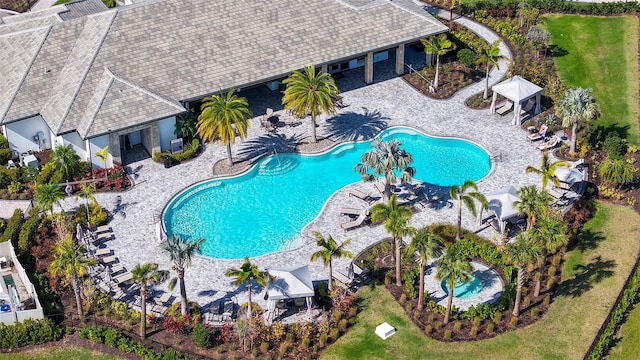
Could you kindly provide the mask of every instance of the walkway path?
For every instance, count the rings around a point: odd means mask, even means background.
[[[497,160],[491,173],[479,183],[481,191],[487,192],[511,185],[518,187],[537,183],[537,177],[524,171],[527,165],[539,165],[541,155],[526,139],[524,131],[509,124],[509,119],[489,114],[488,110],[472,110],[462,105],[466,96],[483,91],[483,83],[473,84],[450,100],[436,100],[425,97],[394,74],[395,59],[391,58],[387,62],[375,64],[376,83],[366,86],[362,85],[363,69],[347,71],[344,78],[337,80],[345,106],[329,121],[324,117],[318,118],[318,135],[337,141],[369,139],[386,127],[399,125],[410,126],[436,136],[452,136],[467,139],[481,145]],[[159,263],[161,268],[170,269],[167,256],[161,252],[154,234],[153,211],[162,209],[169,200],[182,189],[196,182],[211,178],[213,163],[225,157],[225,148],[218,143],[210,144],[199,158],[168,169],[148,159],[131,164],[137,185],[126,193],[116,194],[97,194],[96,198],[102,206],[114,212],[114,219],[110,222],[116,238],[108,243],[125,267],[132,269],[136,264],[151,261]],[[362,227],[347,233],[340,228],[340,223],[346,221],[338,213],[342,206],[363,206],[358,200],[348,196],[348,189],[357,188],[374,194],[373,184],[355,183],[344,188],[332,196],[316,219],[302,230],[300,239],[305,245],[297,249],[268,255],[253,259],[262,268],[274,268],[305,264],[316,249],[311,231],[320,230],[326,235],[330,234],[339,242],[349,238],[354,239],[348,250],[356,253],[387,236],[383,226]],[[189,298],[197,301],[203,306],[223,297],[234,297],[239,303],[246,302],[246,289],[237,289],[223,274],[230,267],[240,267],[241,260],[228,261],[197,257],[186,274],[186,285]],[[285,141],[308,136],[309,123],[306,119],[301,126],[280,128],[277,136],[269,137],[260,127],[258,117],[252,120],[247,138],[233,147],[234,156],[256,150],[249,145],[252,140]],[[411,225],[420,227],[436,222],[454,222],[456,217],[455,207],[446,199],[433,208],[428,208],[414,215]],[[270,92],[264,87],[241,91],[241,95],[247,97],[256,114],[261,115],[266,107],[281,109],[280,92]],[[476,22],[464,23],[489,41],[498,37]],[[327,279],[326,269],[318,262],[310,264],[313,280]],[[506,63],[491,72],[490,83],[498,82],[505,73]],[[407,62],[415,65],[424,64],[424,53],[408,54]],[[463,226],[470,229],[476,229],[476,220],[464,211]],[[82,205],[70,198],[65,201],[64,208],[70,208]],[[335,268],[343,270],[348,262],[341,260],[336,262]],[[120,207],[115,206],[118,194],[123,199]],[[485,229],[481,234],[490,238],[493,232]],[[253,296],[260,303],[262,296]]]

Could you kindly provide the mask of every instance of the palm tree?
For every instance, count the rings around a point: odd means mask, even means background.
[[[476,59],[476,64],[485,64],[486,68],[485,88],[484,90],[483,97],[485,100],[488,98],[489,80],[489,73],[491,65],[495,65],[499,70],[499,61],[506,58],[502,55],[500,55],[500,47],[499,47],[501,40],[496,40],[495,42],[488,46],[483,47],[479,49],[478,55]]]
[[[397,193],[391,197],[389,204],[379,203],[375,204],[372,208],[372,221],[377,223],[384,222],[385,230],[392,236],[392,247],[395,248],[396,286],[402,286],[401,269],[401,256],[402,238],[415,232],[414,228],[408,226],[408,223],[413,215],[409,207],[397,204]]]
[[[463,203],[475,218],[477,214],[474,201],[479,201],[483,209],[488,209],[488,203],[486,198],[482,193],[478,192],[477,184],[471,180],[466,180],[462,186],[452,186],[450,189],[450,195],[451,199],[457,199],[458,203],[458,210],[457,227],[456,240],[460,240],[462,215],[462,207]],[[470,188],[474,191],[469,191]]]
[[[363,181],[368,182],[375,181],[379,177],[384,176],[386,181],[383,195],[385,202],[389,201],[391,194],[391,184],[397,182],[398,178],[397,173],[401,174],[399,179],[402,184],[410,182],[415,174],[415,169],[409,165],[413,162],[413,156],[400,147],[402,144],[397,140],[391,140],[387,142],[382,142],[378,137],[372,141],[371,146],[373,150],[363,154],[361,158],[361,162],[356,165],[354,170],[359,173]]]
[[[109,151],[108,153],[109,148],[110,147],[106,146],[105,147],[98,151],[97,151],[95,155],[101,160],[103,164],[103,168],[106,169],[106,164],[108,159]]]
[[[140,337],[144,340],[146,337],[146,302],[148,294],[148,287],[151,286],[162,283],[168,279],[169,272],[165,270],[158,270],[158,264],[154,263],[147,263],[143,264],[137,264],[131,272],[133,276],[132,281],[140,286],[141,308],[141,314]]]
[[[316,128],[316,118],[320,113],[335,114],[335,102],[338,98],[339,91],[332,76],[326,72],[321,72],[317,73],[314,65],[305,67],[304,72],[294,70],[290,76],[282,81],[286,86],[282,100],[285,109],[290,111],[297,117],[302,119],[311,114],[312,142],[317,143]]]
[[[577,128],[579,123],[597,118],[600,114],[600,110],[596,101],[591,94],[593,89],[588,89],[578,87],[568,89],[564,96],[556,106],[556,114],[561,117],[563,122],[562,124],[565,128],[571,125],[572,131],[570,146],[570,153],[575,153],[576,140],[577,136]]]
[[[171,279],[168,286],[169,290],[174,290],[177,281],[179,283],[181,300],[181,315],[187,315],[187,299],[184,279],[185,269],[191,266],[191,260],[194,254],[202,252],[201,248],[206,239],[202,238],[192,241],[187,241],[176,235],[172,235],[161,243],[161,249],[167,253],[172,263],[172,269],[177,272],[177,277]]]
[[[195,136],[197,132],[197,124],[198,118],[195,114],[194,109],[189,109],[189,111],[178,116],[176,121],[174,133],[178,136],[184,138],[185,143],[190,143]]]
[[[534,173],[538,174],[542,176],[542,189],[546,189],[549,179],[556,186],[560,185],[559,178],[555,174],[556,169],[560,167],[568,167],[571,165],[565,161],[559,161],[551,162],[548,152],[544,152],[542,159],[541,168],[536,168],[532,166],[528,166],[525,171],[528,173]]]
[[[53,209],[54,205],[60,206],[60,202],[64,197],[64,193],[62,189],[56,184],[36,184],[34,191],[34,198],[39,206],[47,212],[48,212],[50,216],[53,216]]]
[[[252,117],[252,114],[248,107],[247,99],[243,97],[238,97],[235,93],[235,89],[231,88],[228,92],[213,95],[204,98],[201,107],[202,113],[198,116],[197,131],[203,141],[213,141],[220,138],[221,143],[227,147],[227,155],[229,165],[233,165],[231,150],[231,145],[235,143],[236,134],[243,139],[247,136],[247,130],[249,126],[248,119]]]
[[[90,218],[89,201],[95,204],[98,203],[96,199],[93,195],[96,189],[95,184],[91,183],[83,183],[81,186],[81,190],[75,197],[76,202],[80,198],[84,198],[85,202],[85,206],[87,214],[87,222],[90,223]]]
[[[313,233],[316,239],[317,245],[318,247],[322,248],[311,255],[311,261],[315,261],[318,259],[322,259],[323,265],[329,269],[329,282],[328,287],[330,292],[332,289],[333,278],[332,273],[332,259],[335,258],[347,257],[352,259],[354,257],[353,253],[344,248],[350,244],[351,239],[347,239],[339,245],[337,243],[330,234],[327,238],[324,238],[320,232],[314,231]]]
[[[439,83],[439,70],[440,56],[445,54],[454,48],[454,44],[448,39],[446,34],[440,34],[436,36],[432,36],[427,39],[421,39],[420,41],[424,46],[424,50],[426,54],[431,55],[436,54],[436,71],[434,81],[434,87],[437,91]]]
[[[517,287],[514,308],[512,314],[517,317],[520,311],[520,302],[522,294],[522,287],[524,283],[524,277],[525,267],[534,262],[542,255],[542,249],[531,238],[529,233],[518,233],[514,243],[510,243],[505,247],[504,252],[505,262],[512,265],[516,266],[518,270],[517,277]]]
[[[274,281],[274,277],[270,275],[265,271],[260,271],[257,265],[251,263],[248,257],[245,257],[244,262],[239,269],[237,268],[231,268],[226,271],[225,276],[230,277],[235,277],[234,286],[240,286],[246,283],[248,290],[248,302],[247,319],[251,318],[252,314],[252,284],[254,281],[263,287],[267,286],[268,281]]]
[[[78,169],[80,165],[80,159],[73,149],[71,144],[56,147],[51,156],[51,161],[57,164],[59,168],[63,173],[65,177],[65,180],[68,180]]]
[[[554,253],[563,246],[565,246],[568,242],[568,238],[566,234],[566,224],[558,213],[549,213],[539,219],[537,226],[531,230],[531,238],[542,248],[541,260],[535,287],[534,294],[536,298],[539,296],[541,287],[542,276],[545,270],[546,260],[549,255]]]
[[[76,242],[71,236],[68,236],[57,242],[53,249],[54,254],[54,258],[49,267],[50,275],[57,276],[62,275],[66,281],[70,282],[75,295],[77,310],[79,316],[82,322],[84,322],[84,317],[81,299],[81,292],[79,279],[85,275],[89,267],[96,265],[96,260],[92,258],[84,257],[86,250],[84,246]]]
[[[448,324],[452,306],[454,290],[457,283],[470,282],[473,269],[469,260],[458,251],[450,247],[444,255],[437,261],[436,266],[437,266],[436,279],[441,281],[441,280],[446,279],[448,290],[448,298],[446,311],[444,320],[444,324]]]
[[[424,304],[424,281],[425,277],[424,270],[430,258],[437,258],[442,255],[443,247],[441,238],[436,234],[431,232],[426,228],[420,228],[415,234],[411,242],[404,251],[409,254],[413,255],[418,263],[419,267],[419,275],[420,279],[419,286],[419,293],[417,309],[422,311]]]
[[[530,230],[536,223],[537,218],[547,213],[553,200],[549,193],[544,190],[540,191],[538,189],[534,184],[530,186],[526,186],[520,189],[517,193],[521,200],[515,201],[513,205],[516,207],[520,216],[526,216],[527,220],[527,230]]]

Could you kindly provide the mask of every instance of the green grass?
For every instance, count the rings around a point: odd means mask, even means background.
[[[634,360],[638,358],[638,354],[640,354],[640,306],[636,306],[629,315],[626,321],[622,326],[619,332],[618,337],[619,341],[615,347],[610,350],[610,353],[607,359],[612,360]]]
[[[635,16],[605,17],[566,15],[549,15],[544,17],[544,24],[552,36],[552,43],[568,53],[566,55],[556,57],[556,63],[561,77],[567,85],[594,88],[594,95],[601,107],[602,116],[594,122],[608,129],[625,128],[626,136],[630,143],[637,144],[639,139],[638,128],[638,20]]]
[[[569,253],[563,270],[562,295],[558,296],[548,314],[536,324],[483,341],[459,343],[443,343],[426,337],[404,314],[402,309],[383,287],[361,289],[364,307],[355,324],[348,332],[322,354],[322,359],[485,359],[513,359],[515,353],[519,359],[582,359],[634,264],[634,258],[640,247],[638,241],[633,241],[640,225],[640,216],[629,208],[602,204],[595,218],[585,225],[585,236],[580,246]],[[385,321],[397,328],[397,334],[384,342],[374,334],[375,327]]]
[[[82,360],[87,359],[106,360],[111,360],[122,359],[112,355],[108,355],[82,348],[71,347],[65,348],[47,347],[28,351],[8,354],[0,354],[0,360],[10,359],[13,360]]]

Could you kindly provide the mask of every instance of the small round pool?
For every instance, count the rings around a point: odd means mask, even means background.
[[[462,299],[469,298],[479,293],[483,288],[482,282],[477,278],[472,276],[472,280],[468,282],[462,283],[457,283],[454,288],[453,295],[456,298],[460,298]],[[442,290],[447,294],[449,293],[449,289],[445,278],[441,283]]]
[[[364,152],[371,150],[370,141],[344,143],[323,154],[313,155],[287,154],[276,154],[260,159],[251,170],[239,176],[202,182],[187,188],[174,197],[167,205],[163,213],[164,226],[168,235],[175,234],[187,239],[205,238],[202,255],[220,259],[240,259],[246,256],[254,257],[301,246],[300,231],[318,215],[327,199],[335,192],[344,186],[361,181],[360,176],[353,170]],[[402,143],[402,147],[414,156],[415,179],[431,184],[443,186],[459,185],[468,179],[477,181],[485,177],[491,170],[491,162],[488,153],[477,145],[460,139],[430,137],[409,128],[390,128],[378,135],[384,140],[396,139]]]

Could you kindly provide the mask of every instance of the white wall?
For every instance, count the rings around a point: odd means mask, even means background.
[[[176,139],[177,137],[174,132],[175,130],[176,116],[164,119],[158,121],[158,124],[160,136],[160,143],[161,151],[168,151],[170,148],[170,141]]]
[[[134,131],[128,134],[131,146],[137,145],[142,143],[141,135],[141,131],[139,129],[138,131]]]
[[[88,156],[85,145],[85,142],[81,139],[79,134],[75,131],[73,132],[56,137],[56,146],[64,145],[65,146],[71,144],[73,149],[78,156],[82,159],[88,161]]]
[[[47,125],[40,115],[34,117],[12,123],[6,125],[7,135],[11,149],[15,150],[21,153],[30,150],[39,151],[41,146],[44,149],[50,149],[52,144],[51,132]],[[32,137],[42,131],[43,136],[40,140],[40,144],[36,143]]]
[[[100,151],[105,147],[109,145],[109,135],[104,135],[99,137],[89,139],[90,154],[91,158],[89,161],[92,163],[92,167],[97,168],[102,168],[103,164],[101,160],[96,155],[95,157],[96,152]],[[113,167],[113,159],[110,153],[107,160],[107,167]]]

